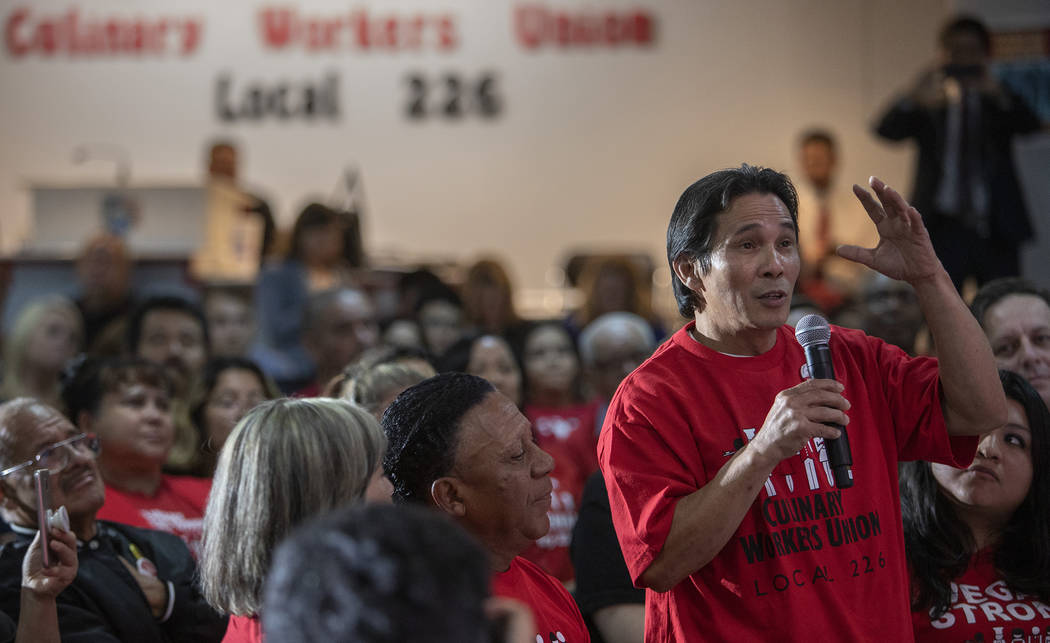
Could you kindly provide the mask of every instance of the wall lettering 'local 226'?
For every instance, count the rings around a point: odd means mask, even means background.
[[[373,8],[358,2],[344,10],[305,10],[293,5],[267,5],[243,13],[246,25],[251,21],[260,47],[269,54],[295,53],[328,54],[330,63],[342,55],[363,56],[409,53],[435,54],[451,58],[465,39],[458,14],[448,11],[389,10],[377,2]],[[4,43],[12,61],[34,56],[43,59],[98,57],[149,60],[165,56],[187,57],[200,50],[205,34],[205,19],[193,16],[143,16],[141,11],[124,15],[92,13],[75,7],[59,12],[45,12],[29,6],[15,6],[4,18]],[[656,19],[652,12],[641,8],[616,9],[552,7],[536,1],[507,6],[510,28],[498,28],[526,52],[578,49],[647,48],[656,43]],[[327,70],[321,77],[237,80],[235,70],[224,70],[214,82],[212,110],[216,119],[227,124],[273,120],[288,122],[338,122],[343,115],[340,72]],[[436,70],[414,69],[405,73],[399,112],[409,120],[495,119],[504,113],[507,99],[500,90],[500,73],[491,69],[469,72],[444,66]]]

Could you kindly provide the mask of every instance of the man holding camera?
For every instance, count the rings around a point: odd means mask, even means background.
[[[874,128],[879,136],[894,141],[914,138],[919,150],[911,204],[922,214],[935,250],[958,289],[972,275],[979,285],[998,277],[1020,275],[1019,245],[1033,234],[1012,160],[1012,137],[1039,129],[1039,119],[1021,98],[999,83],[989,68],[991,37],[985,25],[971,17],[959,16],[948,23],[940,33],[941,59],[937,66],[923,73],[916,84],[895,102]]]

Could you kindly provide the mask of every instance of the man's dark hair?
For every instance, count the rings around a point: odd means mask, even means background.
[[[424,507],[371,504],[340,510],[295,532],[277,551],[266,585],[262,619],[267,638],[277,641],[327,641],[350,640],[365,643],[400,643],[406,641],[484,641],[487,627],[483,607],[490,585],[485,552],[469,534],[444,515]]]
[[[129,353],[137,354],[142,335],[142,325],[147,315],[151,312],[159,310],[181,312],[195,319],[200,327],[206,352],[210,352],[210,342],[207,323],[202,310],[198,304],[178,295],[164,294],[149,297],[139,303],[129,316],[125,335],[126,347]]]
[[[953,503],[943,494],[928,462],[908,462],[901,467],[901,501],[907,559],[912,573],[912,610],[930,610],[936,620],[951,607],[952,582],[965,572],[977,547],[970,529],[957,515]],[[1046,545],[1050,537],[1050,413],[1039,395],[1022,376],[1008,371],[999,371],[1006,398],[1019,402],[1024,409],[1031,432],[1032,479],[1028,493],[1002,532],[993,555],[994,567],[1009,589],[1036,597],[1042,601],[1050,600],[1050,549]]]
[[[135,356],[108,358],[88,358],[80,360],[70,366],[63,376],[61,395],[69,419],[76,425],[81,411],[86,411],[92,415],[98,413],[103,397],[107,394],[117,392],[124,386],[138,384],[154,387],[165,391],[169,396],[173,394],[173,385],[164,367],[154,362]]]
[[[974,16],[970,15],[959,15],[952,19],[943,26],[939,35],[938,41],[941,47],[946,49],[951,38],[957,34],[964,33],[970,33],[978,38],[986,54],[991,54],[991,35],[984,23]]]
[[[983,328],[985,321],[984,319],[990,308],[1006,297],[1012,295],[1028,295],[1040,298],[1050,305],[1050,292],[1021,277],[1007,277],[993,280],[986,283],[978,291],[971,305],[971,312]]]
[[[384,462],[384,469],[394,488],[393,495],[395,502],[427,504],[432,483],[452,470],[462,418],[495,389],[489,382],[479,377],[462,373],[442,373],[403,391],[387,409],[382,418],[382,425],[388,439],[388,447]]]
[[[704,275],[711,269],[710,248],[717,228],[717,215],[729,208],[735,198],[750,194],[772,194],[782,201],[790,213],[797,237],[798,231],[798,209],[796,192],[789,178],[784,174],[771,169],[744,164],[737,168],[725,169],[708,175],[689,186],[678,200],[669,224],[667,234],[667,256],[671,271],[672,285],[681,316],[691,317],[697,308],[702,308],[703,302],[698,295],[687,288],[674,272],[674,260],[683,255],[698,261]]]
[[[830,131],[819,128],[804,131],[800,137],[798,146],[802,147],[814,143],[818,143],[826,145],[833,154],[836,150],[836,142],[834,137]]]

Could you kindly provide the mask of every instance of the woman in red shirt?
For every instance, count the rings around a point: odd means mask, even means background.
[[[906,550],[912,575],[913,623],[917,642],[1000,640],[1046,642],[1050,633],[1050,502],[1050,413],[1037,392],[1020,376],[1008,371],[999,371],[1009,405],[1008,423],[982,437],[973,463],[966,470],[924,462],[907,463],[901,470],[902,508]]]

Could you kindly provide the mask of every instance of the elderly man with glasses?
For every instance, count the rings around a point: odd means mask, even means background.
[[[51,509],[67,508],[71,531],[76,535],[79,567],[75,581],[57,597],[58,622],[64,640],[119,641],[219,641],[225,632],[226,620],[205,604],[193,582],[197,565],[180,539],[168,534],[95,519],[104,499],[104,487],[96,461],[101,446],[95,435],[79,433],[59,412],[33,399],[21,398],[0,405],[0,516],[10,524],[16,539],[0,548],[0,609],[17,621],[19,611],[22,560],[37,531],[37,504],[33,472],[41,468],[51,471]]]

